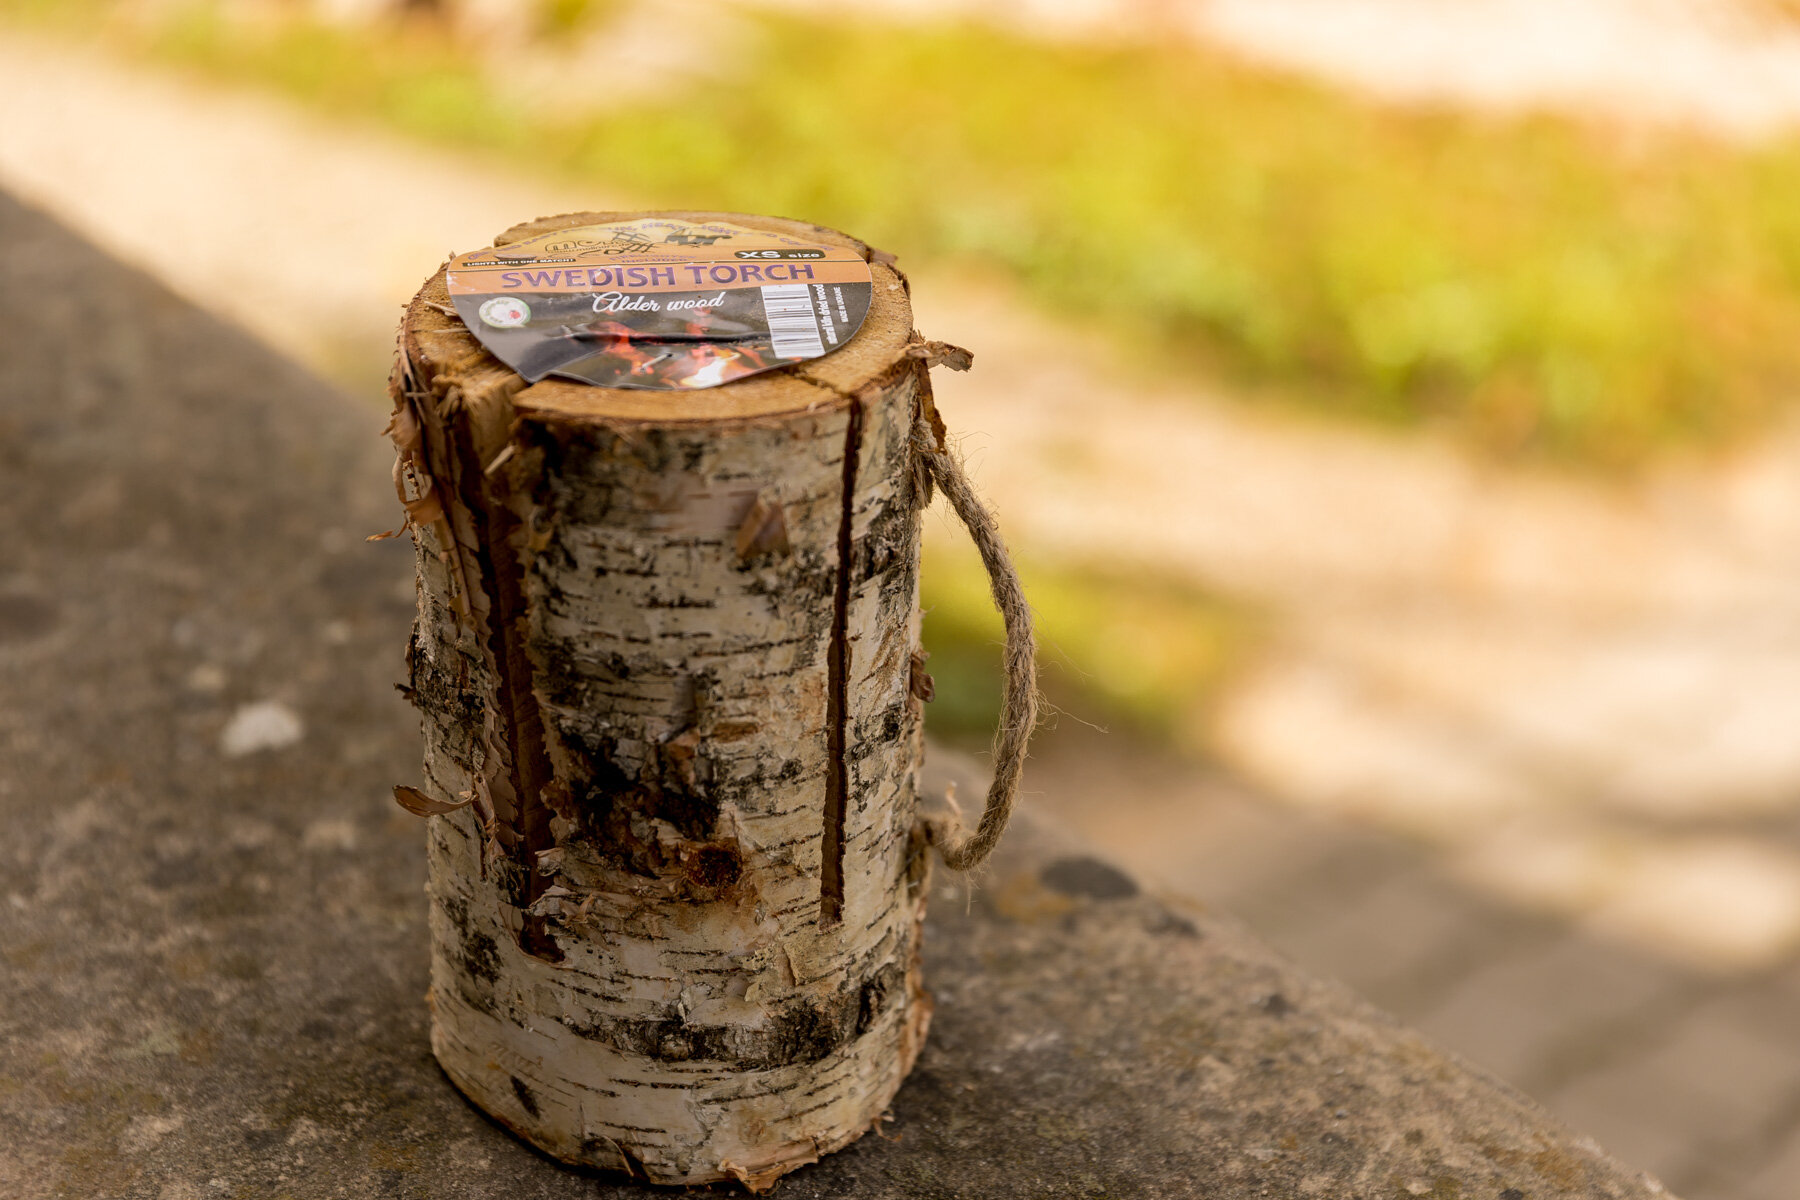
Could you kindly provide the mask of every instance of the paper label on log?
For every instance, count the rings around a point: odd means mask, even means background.
[[[869,265],[850,247],[818,243],[724,223],[645,218],[631,221],[567,228],[516,243],[456,256],[447,269],[448,288],[458,315],[487,349],[531,383],[552,375],[610,387],[675,390],[709,387],[827,354],[851,340],[867,315],[873,290]]]

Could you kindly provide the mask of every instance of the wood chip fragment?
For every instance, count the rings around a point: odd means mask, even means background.
[[[468,806],[473,798],[454,803],[446,803],[435,799],[420,789],[405,785],[396,785],[393,790],[394,798],[401,808],[414,815],[424,817],[439,815],[456,811]]]
[[[932,702],[935,698],[935,684],[933,678],[925,669],[925,662],[929,657],[929,651],[914,651],[911,657],[909,675],[909,692],[915,698],[923,702]]]
[[[928,367],[945,366],[957,371],[967,371],[972,367],[973,355],[969,350],[942,341],[921,341],[908,346],[906,352],[909,357],[924,360]]]
[[[784,511],[781,505],[759,494],[739,527],[736,537],[736,549],[739,560],[747,562],[770,554],[787,555],[791,550]]]
[[[516,444],[510,443],[499,451],[483,470],[484,476],[492,476],[509,461],[513,458],[517,449]]]

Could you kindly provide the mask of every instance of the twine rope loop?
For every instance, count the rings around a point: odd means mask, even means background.
[[[989,576],[993,600],[1005,626],[1004,685],[1001,714],[992,749],[994,772],[981,818],[972,832],[954,815],[931,816],[923,822],[927,836],[948,868],[964,872],[982,864],[994,850],[1008,823],[1016,801],[1030,737],[1038,718],[1035,645],[1031,611],[1018,575],[993,516],[976,493],[959,459],[940,439],[923,412],[915,421],[912,438],[914,451],[971,536]]]

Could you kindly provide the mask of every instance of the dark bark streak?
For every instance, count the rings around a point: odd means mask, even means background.
[[[804,997],[778,1007],[760,1028],[694,1024],[676,1011],[653,1017],[561,1018],[564,1027],[579,1036],[666,1066],[682,1062],[703,1063],[743,1070],[763,1071],[819,1062],[870,1031],[902,995],[907,975],[903,965],[889,961],[831,995]]]
[[[827,712],[827,790],[824,808],[824,835],[821,850],[821,923],[827,926],[841,923],[845,897],[844,862],[845,827],[849,786],[849,772],[846,750],[849,715],[848,695],[850,658],[848,615],[853,576],[853,534],[858,463],[863,419],[863,403],[854,397],[849,404],[843,471],[842,507],[838,536],[838,557],[828,671]]]

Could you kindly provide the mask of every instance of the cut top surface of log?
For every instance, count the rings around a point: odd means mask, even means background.
[[[855,250],[869,262],[873,287],[871,306],[862,326],[849,342],[825,356],[714,388],[657,391],[600,387],[551,377],[529,386],[481,345],[450,309],[444,270],[438,272],[412,302],[405,317],[404,334],[409,351],[433,372],[457,378],[468,403],[476,410],[504,398],[515,415],[535,420],[650,424],[755,420],[843,407],[856,392],[888,382],[896,371],[911,368],[904,351],[913,334],[907,280],[876,251],[842,232],[796,220],[738,213],[685,210],[582,212],[541,218],[515,226],[494,239],[499,247],[554,230],[647,217],[726,222]]]

